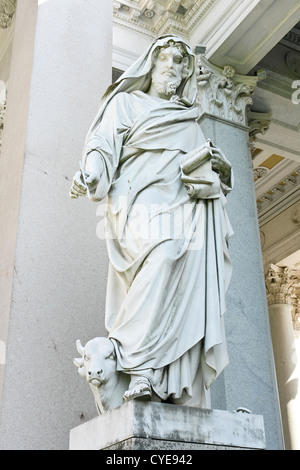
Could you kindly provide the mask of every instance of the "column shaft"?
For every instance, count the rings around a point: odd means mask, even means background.
[[[227,197],[228,202],[227,211],[235,234],[229,242],[229,250],[233,265],[233,275],[227,296],[227,312],[225,318],[230,364],[212,389],[212,407],[233,410],[239,407],[245,407],[256,413],[264,416],[267,441],[267,448],[272,449],[281,449],[283,445],[278,397],[272,350],[267,301],[266,297],[254,185],[253,171],[249,145],[249,129],[247,125],[246,110],[251,101],[251,96],[255,88],[254,78],[237,75],[232,67],[228,66],[223,69],[213,66],[205,59],[200,58],[199,93],[198,98],[202,114],[199,123],[207,137],[224,152],[232,165],[234,174],[234,189]]]
[[[298,385],[298,379],[293,375],[296,367],[296,353],[295,342],[292,323],[291,306],[287,304],[275,304],[269,306],[269,310],[273,347],[279,393],[282,419],[285,441],[285,446],[287,450],[300,450],[299,431],[299,423],[300,417],[299,412],[299,408],[295,399],[297,395]]]

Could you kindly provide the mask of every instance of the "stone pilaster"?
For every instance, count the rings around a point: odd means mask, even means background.
[[[244,406],[253,412],[264,416],[267,440],[270,448],[280,449],[282,445],[282,436],[279,406],[271,343],[265,287],[254,183],[248,120],[249,108],[259,77],[241,76],[235,70],[230,64],[222,68],[214,66],[202,54],[198,59],[198,92],[197,101],[200,111],[199,123],[206,137],[221,149],[232,164],[234,175],[234,189],[227,197],[228,202],[227,209],[234,233],[229,243],[229,250],[233,265],[233,274],[227,295],[227,312],[225,317],[230,363],[222,375],[213,386],[211,392],[212,408],[232,410],[239,406]]]

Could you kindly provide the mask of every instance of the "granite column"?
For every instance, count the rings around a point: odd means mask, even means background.
[[[211,64],[203,56],[199,56],[198,101],[201,113],[199,124],[208,138],[223,151],[232,164],[235,177],[234,190],[228,196],[228,212],[235,236],[230,240],[230,253],[233,265],[233,275],[227,296],[227,310],[225,322],[230,360],[230,364],[212,388],[212,408],[232,410],[242,406],[264,417],[268,449],[282,449],[282,434],[276,381],[275,377],[267,303],[256,204],[252,163],[249,142],[249,129],[247,119],[247,114],[257,82],[257,77],[242,76],[237,74],[231,66],[227,66],[222,69]]]

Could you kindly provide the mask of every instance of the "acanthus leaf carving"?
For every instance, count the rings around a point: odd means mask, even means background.
[[[291,306],[291,310],[293,325],[295,330],[300,330],[300,279],[289,267],[280,267],[271,263],[265,277],[268,305],[281,304],[287,304]]]
[[[258,79],[259,78],[239,75],[232,66],[228,65],[222,69],[213,65],[201,54],[198,58],[198,92],[197,103],[200,109],[201,114],[207,113],[243,125],[247,126],[247,112],[248,106],[252,104],[252,98]]]
[[[0,28],[4,29],[9,28],[12,22],[16,9],[17,0],[0,0]]]

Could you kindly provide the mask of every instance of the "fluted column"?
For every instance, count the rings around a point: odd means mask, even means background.
[[[214,144],[220,147],[232,164],[234,175],[234,190],[227,197],[227,208],[231,223],[235,234],[228,244],[233,265],[233,275],[227,296],[227,312],[225,318],[230,364],[212,389],[212,407],[233,410],[240,406],[248,408],[253,412],[264,416],[268,448],[280,449],[283,444],[279,405],[271,342],[265,287],[257,213],[251,153],[250,132],[254,130],[248,126],[248,113],[259,77],[254,77],[239,75],[231,65],[220,68],[213,65],[203,56],[199,56],[198,91],[197,101],[201,114],[199,122],[207,138],[211,139]]]
[[[300,423],[300,410],[299,397],[297,401],[297,395],[299,384],[299,374],[297,368],[297,358],[293,326],[293,316],[297,324],[297,300],[295,294],[295,289],[299,281],[288,268],[279,267],[275,265],[271,265],[266,275],[266,283],[270,322],[274,355],[281,410],[282,421],[285,441],[286,450],[300,450],[299,421]]]

